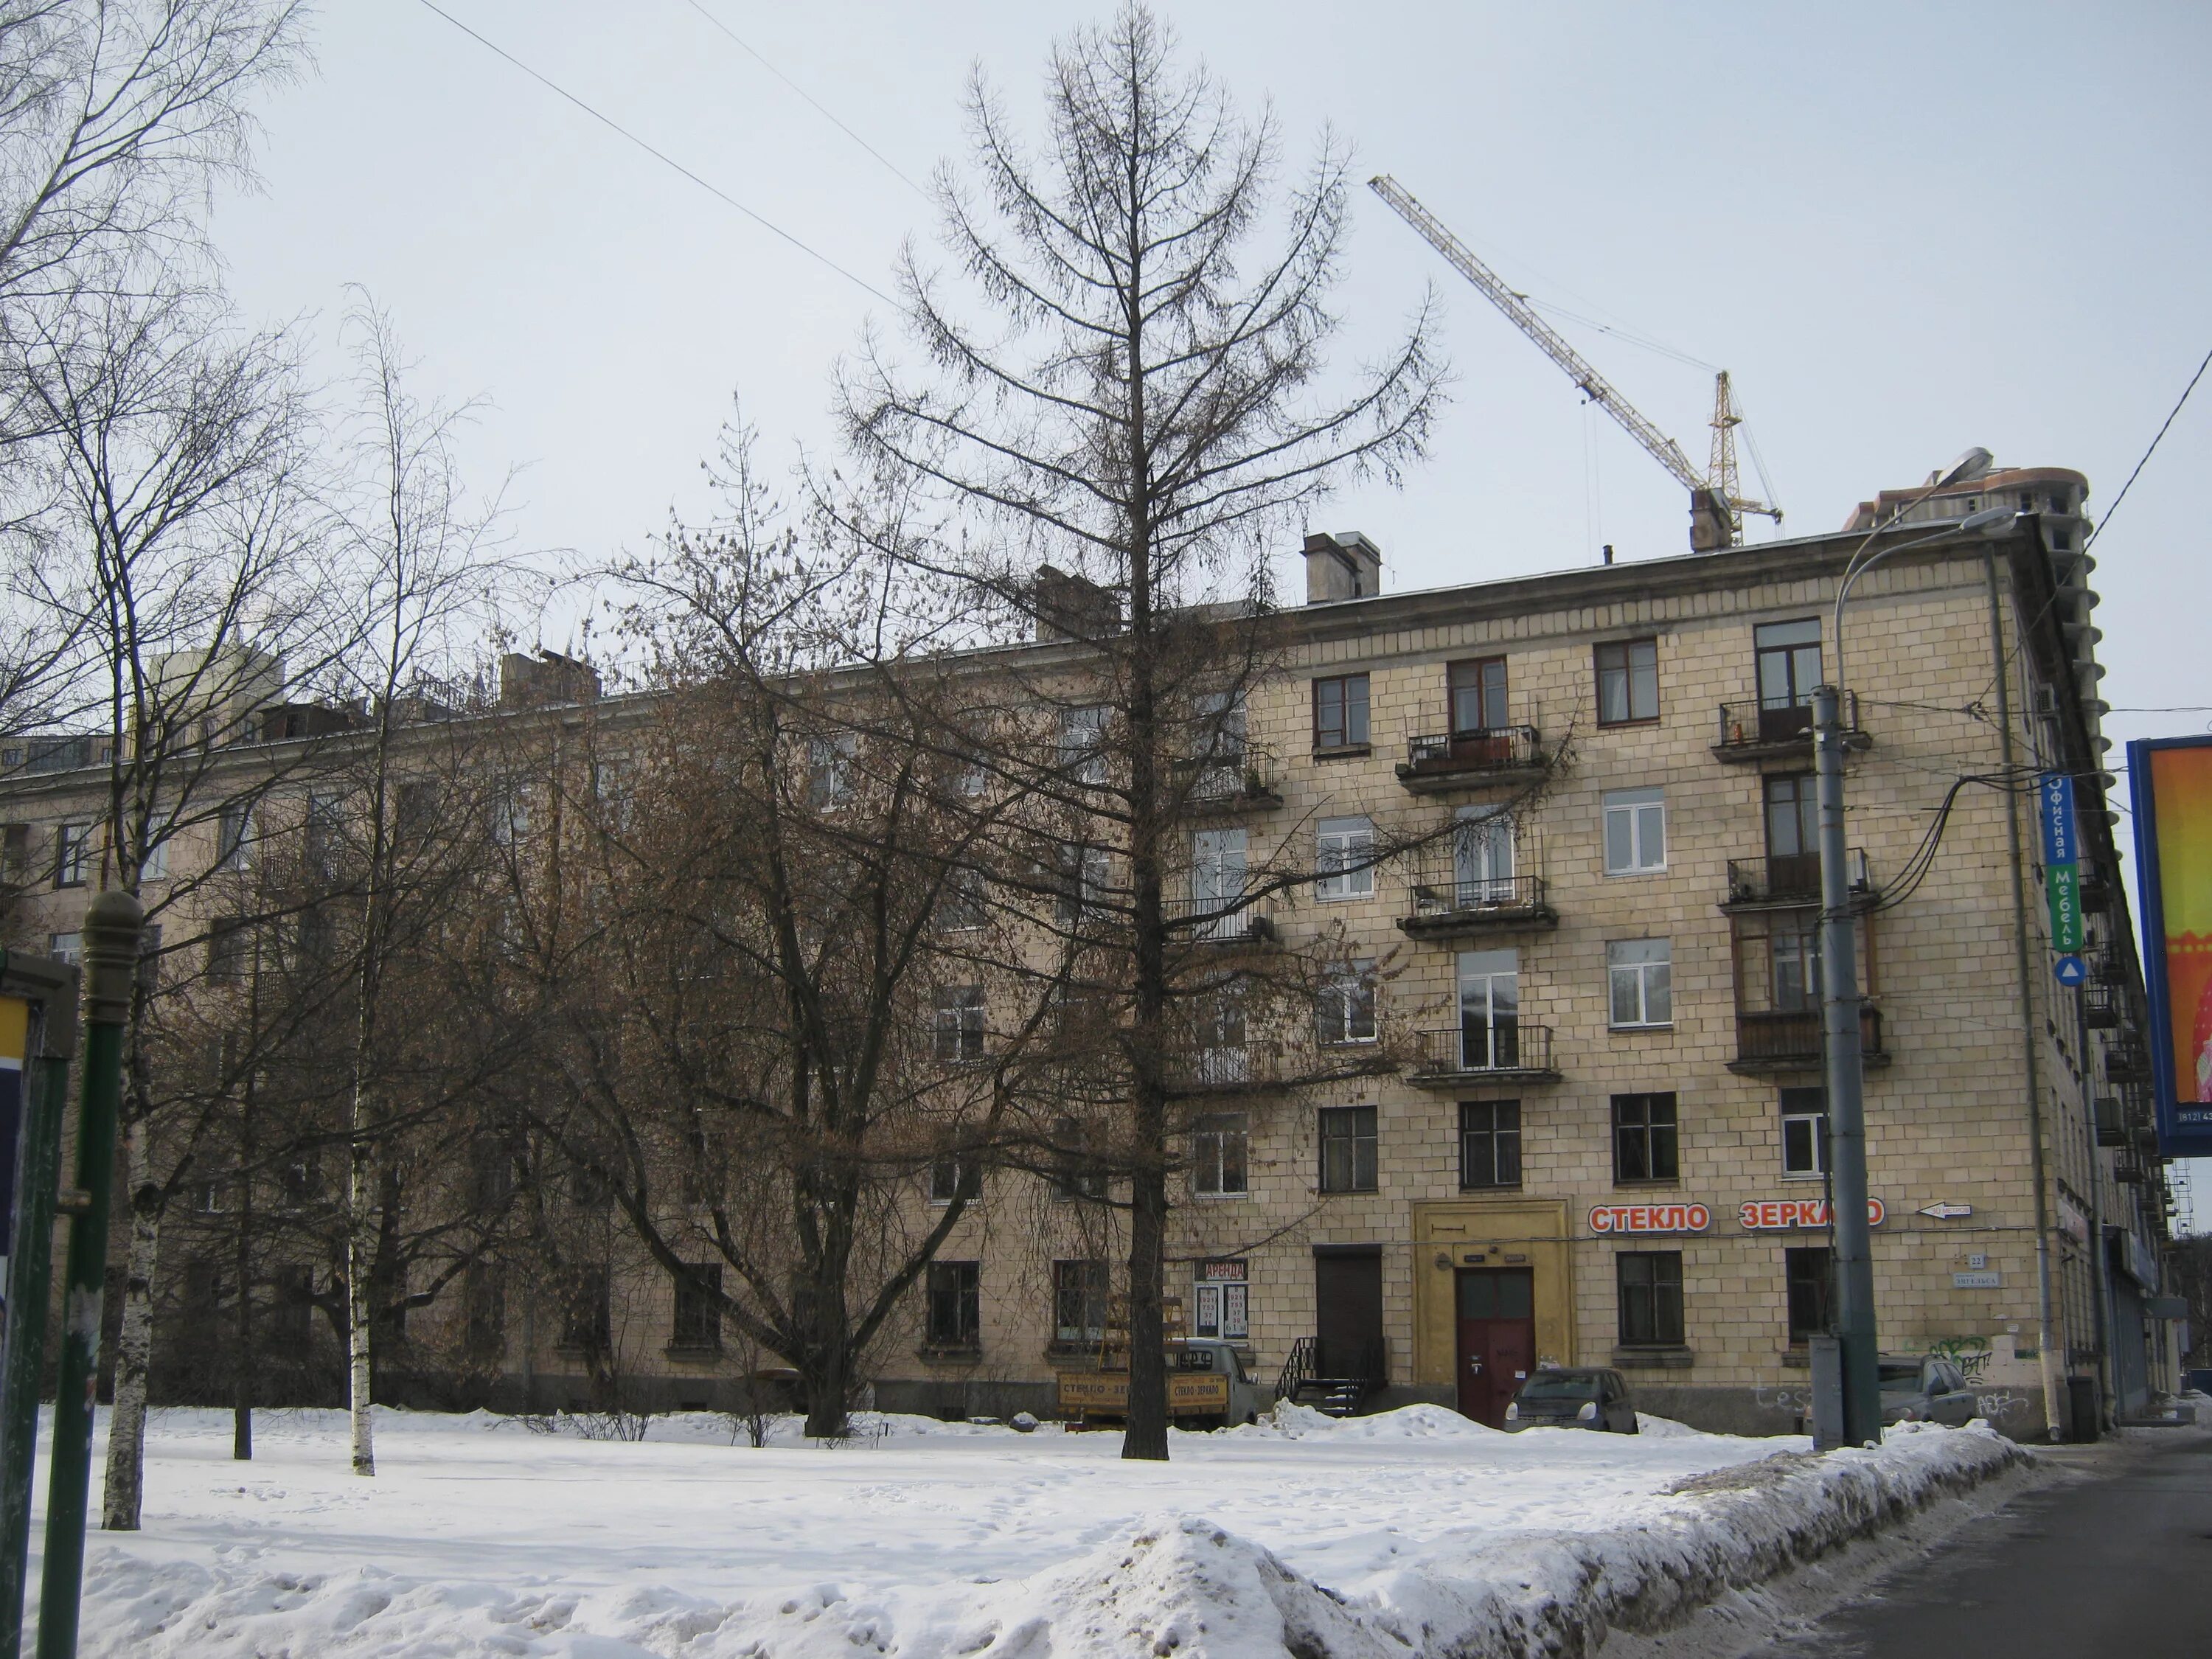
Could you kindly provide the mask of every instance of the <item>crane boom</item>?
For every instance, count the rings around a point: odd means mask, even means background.
[[[1597,404],[1692,494],[1693,521],[1710,509],[1697,504],[1705,500],[1730,542],[1741,539],[1741,514],[1752,511],[1780,520],[1780,511],[1738,495],[1732,428],[1741,420],[1734,410],[1725,371],[1717,378],[1713,477],[1699,473],[1680,447],[1625,399],[1565,338],[1541,319],[1528,304],[1389,174],[1371,178],[1369,186],[1563,369],[1588,398]]]
[[[1601,405],[1615,422],[1689,489],[1705,489],[1708,481],[1693,466],[1680,447],[1616,392],[1573,347],[1540,318],[1522,298],[1389,174],[1370,179],[1370,186],[1559,365],[1591,400]]]

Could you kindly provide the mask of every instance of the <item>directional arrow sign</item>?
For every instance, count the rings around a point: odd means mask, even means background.
[[[1963,1218],[1972,1214],[1972,1206],[1942,1200],[1918,1209],[1918,1214],[1939,1219],[1948,1219]]]

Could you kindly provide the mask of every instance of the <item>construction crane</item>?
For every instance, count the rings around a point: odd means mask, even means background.
[[[1699,551],[1741,543],[1743,514],[1757,514],[1780,522],[1782,509],[1742,495],[1738,484],[1735,428],[1743,419],[1735,405],[1727,370],[1717,374],[1711,455],[1709,471],[1700,474],[1680,447],[1612,387],[1571,344],[1537,315],[1531,307],[1391,177],[1384,173],[1370,180],[1370,186],[1564,370],[1589,400],[1596,404],[1691,492],[1691,545]]]

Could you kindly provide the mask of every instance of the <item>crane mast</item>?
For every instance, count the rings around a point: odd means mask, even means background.
[[[1726,370],[1717,375],[1711,467],[1701,475],[1678,444],[1638,410],[1492,270],[1389,174],[1370,179],[1370,187],[1559,366],[1590,401],[1596,403],[1635,441],[1692,493],[1692,546],[1703,549],[1741,542],[1742,514],[1749,511],[1780,520],[1780,510],[1741,495],[1737,483],[1734,429],[1742,418],[1735,410]]]

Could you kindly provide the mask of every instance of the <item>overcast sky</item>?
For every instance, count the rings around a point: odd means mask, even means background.
[[[2212,340],[2212,105],[2200,82],[2212,51],[2212,9],[2198,3],[1641,4],[1219,2],[1163,6],[1183,38],[1248,104],[1272,99],[1295,157],[1327,123],[1355,149],[1359,175],[1389,171],[1520,289],[1615,332],[1554,317],[1605,374],[1702,464],[1715,364],[1730,368],[1792,533],[1830,530],[1876,488],[1906,484],[1977,443],[2006,463],[2080,468],[2101,517]],[[311,314],[327,339],[355,283],[393,313],[428,392],[489,399],[471,459],[487,481],[514,466],[519,540],[601,557],[705,505],[698,467],[736,393],[775,453],[830,444],[827,369],[884,303],[620,138],[414,0],[325,0],[314,75],[266,105],[263,192],[221,204],[216,231],[241,302],[261,319]],[[847,270],[882,289],[902,239],[930,231],[927,205],[907,184],[961,149],[960,96],[974,64],[1029,112],[1051,40],[1107,8],[1048,0],[769,5],[714,0],[439,0],[453,15]],[[1360,191],[1351,246],[1346,362],[1437,284],[1459,381],[1429,464],[1399,492],[1362,489],[1327,507],[1320,527],[1364,530],[1384,548],[1390,587],[1436,586],[1591,562],[1607,541],[1627,560],[1686,548],[1681,490],[1380,202]],[[2123,710],[2211,704],[2212,571],[2191,494],[2212,454],[2212,385],[2190,404],[2096,550],[2107,698]],[[2203,710],[2113,715],[2115,738],[2206,729]],[[889,160],[879,162],[700,14],[702,6]]]

